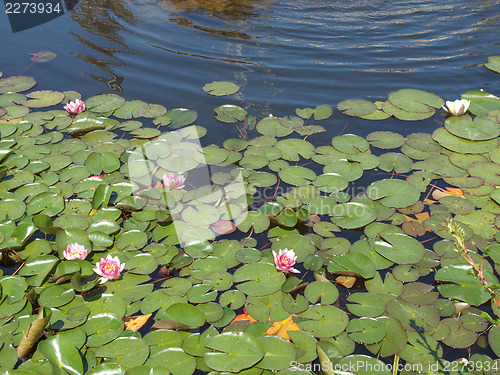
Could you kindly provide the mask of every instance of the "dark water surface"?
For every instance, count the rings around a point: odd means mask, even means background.
[[[30,63],[28,53],[47,49],[58,54],[52,62],[34,64],[22,74],[34,76],[38,81],[37,89],[80,90],[84,99],[102,92],[114,92],[131,99],[138,99],[172,108],[193,106],[199,113],[197,124],[208,127],[212,143],[239,134],[233,126],[220,123],[213,118],[213,107],[230,102],[240,105],[259,117],[272,113],[276,116],[294,115],[295,108],[329,104],[333,106],[344,99],[357,98],[385,100],[390,92],[402,88],[418,88],[433,92],[448,100],[455,100],[463,91],[482,88],[498,95],[498,76],[481,66],[490,55],[500,54],[500,2],[496,0],[428,1],[424,0],[370,1],[237,0],[233,1],[193,0],[136,1],[126,0],[81,0],[72,11],[57,19],[32,29],[12,34],[5,13],[0,14],[1,47],[0,70],[7,76],[20,74]],[[380,122],[349,118],[335,112],[334,117],[319,124],[329,128],[331,135],[337,135],[348,122],[347,132],[365,135],[374,130],[393,130],[405,133],[416,131],[432,131],[440,115],[424,122],[404,122],[390,119]],[[230,80],[241,86],[241,92],[229,98],[208,97],[201,89],[204,84],[215,80]]]

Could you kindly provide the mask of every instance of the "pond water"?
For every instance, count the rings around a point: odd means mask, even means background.
[[[220,143],[230,136],[239,135],[234,127],[219,123],[213,117],[213,107],[227,103],[238,104],[257,116],[294,114],[295,108],[329,104],[334,108],[339,101],[352,98],[384,100],[390,92],[402,88],[418,88],[433,92],[447,100],[453,100],[466,90],[484,88],[497,83],[496,74],[480,66],[491,55],[499,53],[500,5],[497,1],[472,0],[446,1],[403,0],[389,2],[381,0],[359,1],[238,0],[229,2],[216,0],[112,1],[82,0],[67,14],[43,25],[17,33],[11,33],[5,13],[0,16],[0,30],[2,37],[2,70],[6,76],[19,74],[30,62],[28,53],[47,49],[58,54],[56,60],[31,66],[25,73],[38,79],[37,89],[79,90],[84,99],[102,92],[118,93],[128,99],[139,99],[171,108],[191,107],[199,112],[199,124],[208,128],[210,137],[206,141]],[[395,130],[404,134],[416,130],[411,123],[403,130],[399,121],[370,122],[341,115],[337,112],[327,125],[331,135],[337,135],[347,123],[346,132],[365,135],[374,130]],[[234,98],[208,98],[201,90],[204,84],[215,80],[233,81],[243,88]],[[419,123],[419,130],[430,131],[436,127],[434,120]]]

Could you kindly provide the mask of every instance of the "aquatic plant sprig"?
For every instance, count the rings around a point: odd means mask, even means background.
[[[448,232],[452,237],[455,243],[457,249],[460,253],[463,258],[470,264],[475,272],[475,276],[478,277],[485,288],[492,296],[494,300],[498,307],[500,307],[500,300],[497,295],[495,291],[489,283],[484,275],[484,257],[482,260],[480,266],[477,265],[470,255],[464,240],[465,234],[463,228],[458,224],[451,219],[446,219],[445,227]]]

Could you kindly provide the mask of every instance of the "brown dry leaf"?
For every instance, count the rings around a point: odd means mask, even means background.
[[[423,212],[421,213],[415,214],[415,216],[418,222],[422,223],[426,220],[430,218],[430,214],[427,212]]]
[[[356,277],[350,276],[338,276],[335,280],[336,283],[340,284],[346,288],[352,288],[356,281]]]
[[[148,320],[151,317],[152,313],[149,313],[151,314],[136,316],[124,317],[123,320],[125,324],[125,329],[129,330],[138,331]]]
[[[410,222],[417,221],[417,219],[411,217],[405,214],[403,214],[404,218],[405,218],[405,222]]]
[[[463,196],[464,194],[464,192],[459,188],[454,188],[446,187],[446,190],[449,194],[459,196]]]
[[[459,196],[463,197],[464,194],[462,190],[457,188],[448,188],[447,186],[446,190],[442,190],[436,189],[432,192],[432,197],[436,200],[438,200],[444,197],[451,196]]]

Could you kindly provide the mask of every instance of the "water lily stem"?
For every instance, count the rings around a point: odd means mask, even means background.
[[[397,354],[394,355],[393,368],[393,375],[397,375],[398,371],[399,362],[400,358]]]
[[[479,268],[470,255],[468,250],[465,244],[464,238],[464,234],[463,229],[452,222],[452,220],[447,220],[446,224],[446,228],[454,240],[457,247],[459,251],[462,256],[473,268],[477,275],[480,279],[484,287],[489,291],[498,307],[500,307],[500,301],[494,290],[490,287],[488,282],[484,275],[483,270],[484,258],[481,264],[481,268]]]

